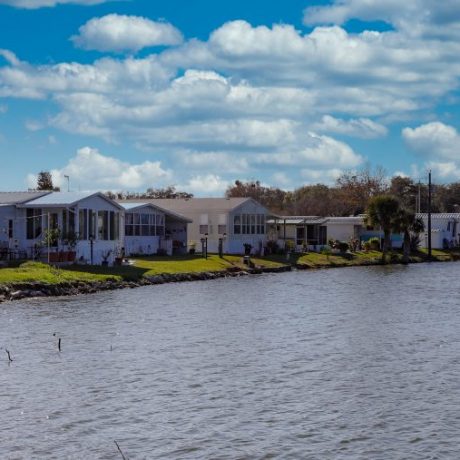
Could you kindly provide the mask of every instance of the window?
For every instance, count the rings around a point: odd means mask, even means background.
[[[218,234],[220,235],[224,235],[222,234],[227,233],[227,226],[224,224],[219,224],[218,227]]]
[[[97,212],[93,210],[88,210],[89,216],[89,238],[95,239],[96,238],[97,220]]]
[[[99,240],[108,240],[109,238],[109,215],[108,217],[109,212],[107,211],[98,211],[97,223],[98,237]]]
[[[158,214],[156,216],[156,235],[159,236],[164,236],[165,234],[165,228],[164,224],[165,220],[164,219],[164,215]]]
[[[27,239],[35,239],[39,237],[42,232],[41,222],[41,218],[42,210],[40,209],[32,209],[28,208],[26,211],[26,217],[27,223],[26,227]]]
[[[66,235],[75,233],[75,214],[74,210],[64,210],[62,213],[62,227],[64,237]]]
[[[110,239],[111,241],[118,240],[119,238],[119,212],[110,211],[109,213],[110,233]]]
[[[79,238],[82,240],[88,240],[88,209],[80,209],[79,212]]]
[[[209,233],[209,227],[206,223],[206,225],[200,225],[199,229],[200,233],[200,234],[204,234]]]
[[[241,234],[241,216],[239,215],[235,215],[234,218],[234,234]]]
[[[256,216],[254,215],[250,215],[250,232],[251,234],[255,234],[256,232]]]
[[[235,215],[233,219],[233,230],[234,234],[247,234],[245,235],[254,234],[265,234],[265,214],[242,214],[240,215]]]
[[[12,239],[13,237],[13,220],[9,220],[8,223],[8,238]]]

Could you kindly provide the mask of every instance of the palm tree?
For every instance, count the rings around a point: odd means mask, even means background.
[[[400,206],[398,200],[392,196],[388,195],[380,195],[374,197],[369,201],[367,213],[367,220],[369,224],[376,227],[379,226],[383,230],[384,236],[384,240],[382,256],[382,262],[385,263],[388,250],[391,249],[391,232],[397,219]]]
[[[411,250],[411,235],[415,234],[417,235],[424,230],[424,224],[422,219],[416,216],[413,212],[403,208],[399,208],[393,227],[394,232],[403,233],[403,263],[408,263]]]

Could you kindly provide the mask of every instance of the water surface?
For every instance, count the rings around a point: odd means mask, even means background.
[[[70,298],[40,299],[0,304],[0,347],[9,349],[14,360],[9,366],[4,349],[0,350],[0,459],[121,459],[114,443],[115,439],[130,459],[160,458],[271,459],[455,459],[460,451],[460,323],[459,288],[460,264],[446,263],[428,265],[354,268],[279,274],[155,286]],[[57,338],[62,337],[62,352],[57,351]]]

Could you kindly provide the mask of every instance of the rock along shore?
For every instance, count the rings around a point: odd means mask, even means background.
[[[161,274],[153,276],[147,276],[135,281],[111,279],[100,281],[78,281],[66,282],[55,284],[42,283],[38,281],[0,285],[0,302],[11,301],[27,298],[52,297],[63,296],[73,296],[83,294],[90,294],[103,291],[122,289],[161,284],[181,282],[201,281],[222,278],[246,276],[265,273],[275,273],[291,271],[291,266],[281,266],[283,267],[261,268],[249,268],[246,270],[235,268],[223,271],[213,272],[188,273],[168,274]]]

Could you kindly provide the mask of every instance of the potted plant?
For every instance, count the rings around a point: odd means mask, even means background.
[[[59,250],[59,246],[58,246],[61,234],[60,228],[52,228],[46,230],[44,234],[44,239],[42,245],[48,248],[48,253],[49,262],[59,262],[60,258]],[[55,252],[50,252],[50,248],[55,248]]]
[[[244,253],[247,257],[248,256],[251,254],[252,246],[252,245],[248,243],[245,243],[243,244],[244,248]]]
[[[112,253],[112,249],[105,251],[102,252],[102,258],[103,260],[101,264],[103,266],[108,266],[109,262],[108,261],[109,258]]]
[[[190,255],[194,255],[196,251],[196,242],[192,241],[191,243],[190,241],[189,248],[189,253]]]
[[[65,257],[66,261],[72,262],[75,261],[76,255],[76,249],[75,251],[78,241],[78,235],[73,231],[68,231],[63,239],[65,245],[67,246],[68,250]]]

